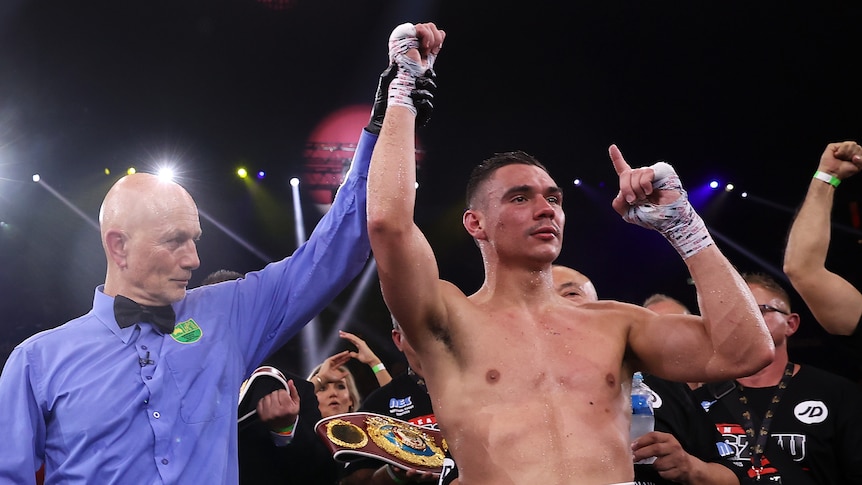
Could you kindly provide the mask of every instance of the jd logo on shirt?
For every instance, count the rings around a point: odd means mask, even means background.
[[[805,401],[796,405],[794,409],[794,416],[801,422],[807,424],[816,424],[825,421],[828,415],[828,409],[823,401]]]

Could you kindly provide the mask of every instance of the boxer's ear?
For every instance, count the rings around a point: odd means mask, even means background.
[[[463,224],[468,233],[476,240],[486,240],[487,236],[484,229],[484,220],[483,213],[468,209],[464,212],[463,219]]]

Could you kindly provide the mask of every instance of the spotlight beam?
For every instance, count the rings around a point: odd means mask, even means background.
[[[202,210],[199,209],[199,214],[208,221],[236,242],[266,263],[273,261],[271,257],[256,248],[241,238],[235,233],[219,222]],[[77,214],[91,226],[98,231],[100,228],[98,221],[90,217],[47,183],[43,177],[37,183]]]
[[[345,328],[348,322],[352,320],[360,301],[366,290],[370,285],[372,280],[376,277],[377,273],[376,262],[372,255],[369,263],[363,272],[345,308],[340,312],[339,317],[332,331],[325,341],[322,347],[309,347],[314,355],[312,360],[314,364],[308,368],[308,373],[315,366],[334,353],[340,339],[338,335],[338,330]]]
[[[762,204],[771,208],[779,210],[786,213],[791,214],[795,217],[798,209],[796,207],[792,207],[779,204],[769,200],[749,193],[746,199],[755,202]],[[841,231],[855,236],[862,237],[862,230],[857,229],[852,226],[832,221],[831,224],[831,229]]]
[[[202,210],[199,209],[200,216],[211,223],[229,237],[253,254],[259,258],[265,263],[268,263],[274,261],[271,257],[256,248],[246,241],[241,238],[235,233],[219,222]]]
[[[294,209],[294,215],[296,222],[295,227],[295,231],[297,247],[307,240],[307,236],[305,230],[304,218],[303,217],[302,206],[299,189],[299,185],[291,183],[291,190],[292,198]]]
[[[320,324],[317,316],[314,316],[300,331],[300,337],[303,343],[303,346],[310,350],[304,356],[304,366],[309,372],[318,364],[322,362],[327,356],[319,357],[320,350],[319,339]],[[298,248],[306,241],[307,237],[305,230],[302,206],[298,183],[290,183],[294,211],[296,244]]]
[[[728,237],[717,231],[713,227],[708,227],[709,233],[724,244],[734,249],[757,264],[764,269],[779,281],[789,282],[782,269],[772,264],[745,248]]]
[[[94,218],[90,217],[79,208],[49,185],[42,177],[37,183],[47,190],[50,193],[83,219],[91,226],[98,231],[101,230],[98,223]]]

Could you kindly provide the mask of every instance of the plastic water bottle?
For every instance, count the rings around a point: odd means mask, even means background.
[[[655,420],[652,405],[652,393],[648,386],[644,384],[641,372],[635,372],[633,376],[631,390],[632,414],[630,433],[630,439],[633,441],[646,433],[654,431],[654,426]],[[639,464],[650,464],[654,462],[657,457],[651,457],[635,462]]]

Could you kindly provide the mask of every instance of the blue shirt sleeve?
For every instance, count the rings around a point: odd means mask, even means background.
[[[15,421],[6,427],[2,423],[4,419],[0,416],[0,425],[4,430],[4,437],[0,442],[0,484],[36,484],[36,472],[43,462],[46,430],[45,420],[34,394],[31,376],[34,370],[27,360],[25,352],[21,347],[17,347],[11,353],[0,376],[0,413],[5,417],[12,417]]]
[[[366,194],[367,176],[372,152],[377,136],[363,130],[355,152],[352,165],[329,210],[321,219],[307,240],[289,257],[277,262],[271,263],[261,270],[248,273],[243,279],[197,288],[188,292],[186,299],[177,305],[178,321],[188,318],[200,319],[211,314],[214,308],[221,312],[230,312],[227,318],[207,318],[207,320],[226,322],[230,327],[240,354],[244,356],[245,374],[249,375],[264,359],[294,336],[352,282],[365,266],[371,252],[367,233]]]

